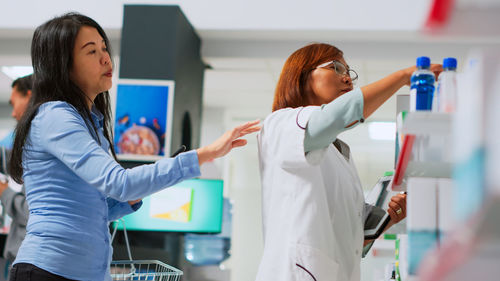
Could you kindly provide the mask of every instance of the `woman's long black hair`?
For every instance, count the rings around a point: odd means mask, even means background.
[[[31,55],[34,72],[32,97],[27,109],[18,123],[15,130],[15,138],[9,166],[9,173],[16,182],[23,183],[23,173],[22,158],[23,150],[33,119],[37,113],[39,107],[44,103],[52,101],[64,101],[75,107],[87,124],[91,133],[99,142],[97,125],[93,122],[88,105],[88,98],[84,93],[70,78],[70,73],[73,63],[73,51],[76,38],[81,27],[86,26],[95,28],[104,40],[111,59],[111,51],[109,41],[103,29],[92,18],[76,13],[69,13],[48,21],[37,28],[34,33],[31,48]],[[111,113],[109,93],[106,91],[98,95],[94,101],[95,107],[104,115],[103,124],[103,132],[106,139],[110,144],[112,154],[116,158],[112,143],[111,120]]]

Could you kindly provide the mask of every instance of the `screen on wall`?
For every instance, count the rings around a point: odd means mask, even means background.
[[[117,155],[120,160],[131,160],[154,161],[162,157],[169,155],[172,114],[172,107],[174,92],[174,82],[165,80],[142,80],[120,79],[117,87],[114,130],[114,145]]]
[[[127,230],[151,231],[185,232],[208,233],[217,233],[221,232],[223,203],[223,180],[199,179],[193,179],[184,181],[157,193],[143,199],[143,206],[137,211],[124,217],[125,226]],[[122,223],[118,223],[118,229],[123,229]]]

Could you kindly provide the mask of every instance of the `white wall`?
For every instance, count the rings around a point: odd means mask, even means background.
[[[421,27],[427,16],[431,0],[414,1],[410,0],[386,0],[382,2],[378,1],[360,0],[345,1],[337,0],[332,1],[316,0],[305,1],[297,0],[259,0],[249,1],[217,0],[207,1],[199,0],[165,1],[152,0],[146,1],[128,0],[106,1],[93,0],[81,1],[53,0],[36,1],[30,0],[18,0],[14,1],[2,1],[0,12],[0,29],[23,29],[35,27],[52,17],[70,11],[77,11],[88,15],[95,19],[105,28],[120,29],[122,24],[123,4],[175,4],[180,6],[193,24],[197,29],[294,29],[377,30],[410,30],[415,31]]]
[[[212,163],[204,164],[201,168],[203,177],[216,177],[220,175],[224,181],[224,194],[233,202],[233,212],[231,257],[223,263],[223,267],[230,272],[230,280],[250,281],[255,279],[256,273],[261,256],[263,246],[261,220],[261,193],[257,154],[257,147],[255,133],[245,138],[248,142],[245,147],[235,149],[225,157],[217,160]],[[219,107],[204,107],[203,113],[201,145],[207,145],[217,138],[224,132],[244,122],[265,116],[268,112],[242,111],[233,111]]]

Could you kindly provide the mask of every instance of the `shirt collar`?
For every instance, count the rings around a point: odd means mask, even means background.
[[[104,115],[94,106],[96,105],[92,105],[91,111],[91,115],[95,122],[99,124],[102,128],[103,125],[103,123]]]

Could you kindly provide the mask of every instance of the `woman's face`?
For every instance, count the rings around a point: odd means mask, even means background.
[[[353,89],[353,84],[350,76],[349,75],[349,67],[343,58],[339,58],[335,60],[342,64],[337,66],[337,71],[335,68],[335,64],[333,63],[318,67],[311,72],[306,83],[306,93],[310,100],[310,105],[319,105],[326,104],[330,102]],[[346,69],[346,74],[340,74],[337,72],[342,72],[342,66]]]
[[[17,86],[12,87],[12,91],[9,103],[10,103],[12,107],[12,111],[11,116],[17,120],[18,121],[19,121],[26,110],[31,96],[32,91],[30,90],[29,89],[25,95],[20,91],[19,91]]]
[[[107,50],[104,40],[95,28],[87,26],[82,26],[80,29],[76,38],[73,53],[73,63],[70,75],[71,80],[93,101],[97,95],[110,89],[112,85],[112,66],[110,56]]]

